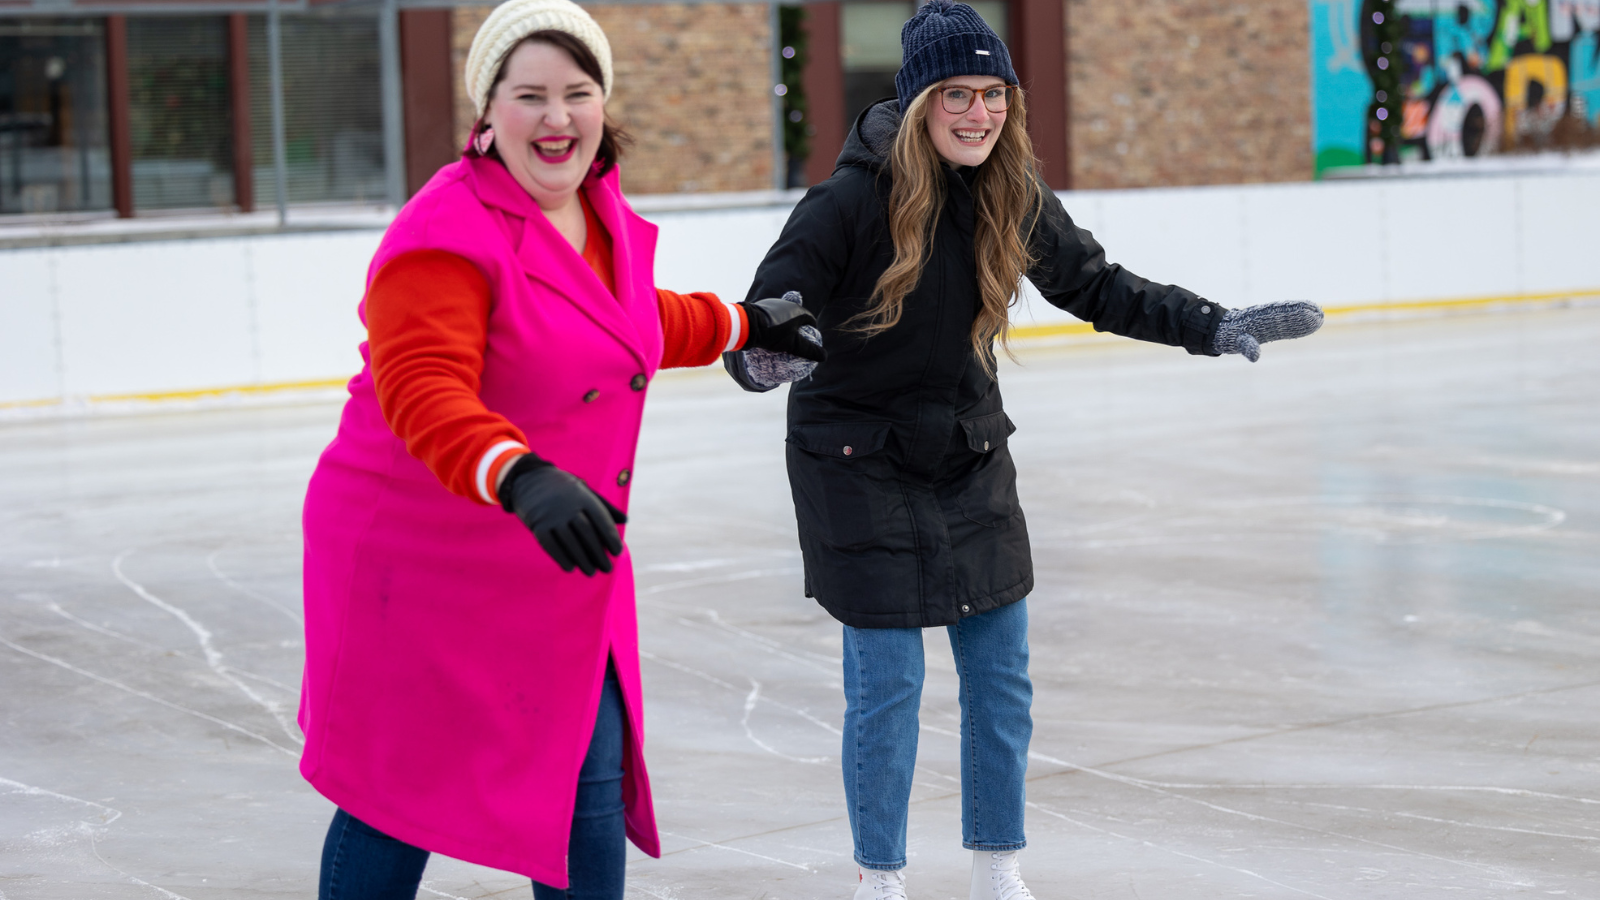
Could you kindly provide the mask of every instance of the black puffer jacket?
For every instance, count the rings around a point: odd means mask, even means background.
[[[939,218],[928,263],[896,326],[867,340],[839,326],[867,307],[875,285],[894,257],[884,212],[890,187],[886,158],[899,122],[898,104],[891,100],[871,106],[856,122],[832,177],[805,194],[757,272],[749,298],[775,297],[796,289],[818,318],[830,356],[809,379],[791,387],[788,408],[787,459],[805,565],[807,592],[837,619],[855,627],[923,627],[943,625],[1022,599],[1034,587],[1029,544],[1006,439],[1015,428],[1004,412],[997,382],[986,375],[970,344],[971,329],[980,303],[975,263],[973,197],[961,173],[947,168],[947,203]],[[1053,193],[1047,193],[1030,245],[1039,263],[1026,275],[1047,300],[1106,331],[1204,353],[1225,309],[1181,288],[1151,283],[1107,261],[1094,237],[1074,225]]]

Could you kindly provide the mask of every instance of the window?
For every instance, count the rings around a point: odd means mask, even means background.
[[[112,209],[115,177],[127,171],[133,210],[234,209],[240,184],[252,184],[257,205],[271,205],[276,191],[265,14],[248,15],[245,36],[249,109],[234,109],[236,63],[229,20],[225,15],[139,15],[126,18],[126,59],[128,160],[113,160],[109,82],[123,75],[108,72],[106,20],[95,18],[0,17],[0,214],[39,214]],[[377,14],[371,6],[286,14],[281,19],[288,201],[294,203],[380,203],[386,196]],[[235,173],[235,139],[248,132],[252,171]],[[236,129],[237,116],[247,116],[248,129]]]
[[[282,59],[287,168],[287,201],[294,203],[335,202],[382,202],[386,199],[378,25],[375,15],[370,11],[282,15]],[[249,22],[251,114],[255,190],[258,203],[271,205],[275,192],[266,25],[266,16],[252,15]]]
[[[0,18],[0,213],[49,213],[109,209],[112,203],[106,103],[105,40],[102,22],[92,19]]]
[[[234,204],[227,20],[223,17],[134,17],[128,20],[129,117],[133,203],[136,210],[230,207]]]
[[[844,71],[846,120],[848,128],[862,112],[875,101],[896,95],[894,77],[901,65],[900,28],[916,9],[911,2],[860,2],[843,4],[841,11],[841,57]]]

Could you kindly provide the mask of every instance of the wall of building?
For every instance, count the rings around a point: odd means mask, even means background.
[[[769,72],[773,42],[767,5],[747,3],[647,4],[587,4],[611,42],[616,80],[608,111],[637,139],[622,165],[623,188],[634,194],[758,190],[773,186],[772,115]],[[453,13],[455,71],[460,72],[475,32],[492,7],[458,7]],[[456,128],[462,146],[473,119],[472,104],[457,83]]]
[[[1307,3],[1303,0],[1154,0],[1140,3],[1107,3],[1096,0],[1067,1],[1072,187],[1082,189],[1299,181],[1312,178]]]
[[[1587,211],[1600,207],[1600,173],[1417,179],[1062,193],[1068,211],[1103,242],[1110,258],[1151,279],[1184,285],[1230,307],[1298,297],[1344,308],[1501,298],[1600,297],[1600,255]],[[0,250],[0,408],[86,396],[160,393],[340,379],[358,370],[362,328],[356,316],[366,266],[382,232],[376,229]],[[661,227],[656,264],[657,284],[680,290],[711,290],[729,301],[742,300],[757,265],[788,217],[789,205],[675,210],[641,201],[642,213]],[[1013,314],[1016,325],[1052,327],[1076,321],[1035,297]],[[1505,225],[1495,229],[1442,229],[1439,224],[1487,216]]]

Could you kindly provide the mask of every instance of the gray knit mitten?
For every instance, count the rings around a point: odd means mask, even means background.
[[[1213,338],[1210,350],[1220,354],[1238,353],[1254,363],[1260,358],[1260,344],[1272,341],[1304,337],[1318,330],[1323,323],[1324,315],[1320,307],[1308,301],[1281,301],[1230,310],[1224,315]]]
[[[757,348],[723,353],[724,368],[744,390],[754,392],[766,392],[786,383],[803,380],[811,375],[818,363],[787,353]],[[821,347],[823,337],[815,327],[808,325],[801,328],[800,335]],[[801,293],[789,290],[781,299],[797,304],[802,303]]]

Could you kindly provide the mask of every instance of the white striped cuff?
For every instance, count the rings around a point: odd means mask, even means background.
[[[728,352],[738,349],[742,342],[744,337],[740,312],[734,304],[723,303],[724,306],[730,317],[730,334],[728,342],[723,352]]]
[[[503,440],[491,446],[481,457],[476,469],[475,486],[481,498],[490,505],[498,505],[498,499],[494,496],[493,486],[488,484],[488,476],[495,462],[510,451],[527,452],[527,448],[522,443],[512,440]]]

